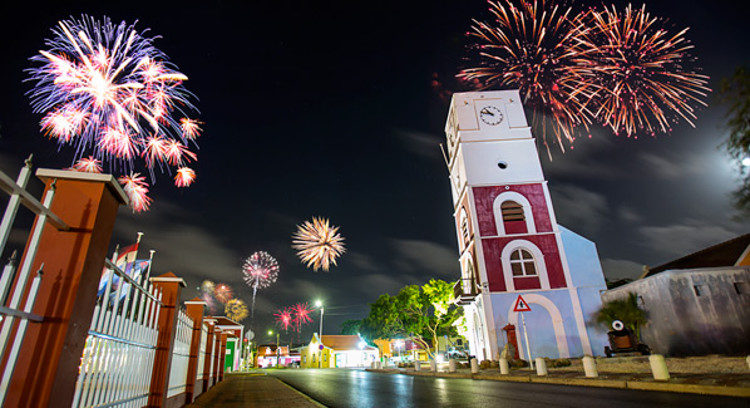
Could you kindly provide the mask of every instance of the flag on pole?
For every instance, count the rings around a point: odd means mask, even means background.
[[[114,263],[117,267],[130,276],[133,277],[131,270],[134,266],[136,260],[139,242],[124,248],[119,254]],[[109,277],[113,272],[105,266],[101,276],[97,295],[102,296],[105,291]],[[119,285],[120,278],[116,273],[111,280],[113,280],[111,292],[114,293]]]

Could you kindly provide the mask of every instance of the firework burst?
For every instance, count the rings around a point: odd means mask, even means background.
[[[276,322],[279,326],[286,331],[288,331],[290,327],[294,329],[294,320],[291,308],[280,309],[274,314]]]
[[[78,171],[83,172],[98,173],[102,173],[101,161],[97,160],[92,155],[87,158],[81,158],[73,165],[72,169]]]
[[[175,177],[175,185],[178,187],[187,187],[191,185],[194,181],[196,176],[195,171],[188,167],[182,167],[177,169],[177,173]]]
[[[344,239],[338,232],[339,228],[331,225],[328,219],[320,217],[313,217],[312,222],[306,221],[301,225],[299,225],[296,232],[293,236],[293,246],[301,260],[308,267],[312,267],[314,271],[322,270],[327,272],[332,265],[337,265],[337,258],[345,252]]]
[[[210,280],[204,280],[199,288],[200,296],[203,301],[205,301],[209,310],[213,310],[216,305],[213,295],[215,287],[216,286],[214,282]]]
[[[694,126],[696,104],[706,106],[704,99],[711,90],[706,86],[708,77],[691,71],[688,67],[694,59],[689,53],[693,47],[685,37],[688,28],[670,33],[663,25],[661,19],[651,16],[643,5],[638,10],[629,5],[621,12],[613,6],[591,13],[591,19],[596,30],[598,47],[597,59],[599,87],[596,115],[604,125],[609,126],[616,134],[624,133],[629,137],[642,131],[650,135],[669,132],[672,125],[681,119]]]
[[[231,300],[234,295],[232,289],[228,284],[220,283],[215,285],[213,293],[214,298],[220,302],[220,303],[225,304]]]
[[[147,211],[153,200],[148,195],[149,189],[144,177],[137,173],[135,173],[128,176],[122,176],[117,180],[122,184],[123,189],[130,199],[130,205],[134,212],[138,212]]]
[[[188,78],[168,62],[166,55],[154,46],[154,38],[124,22],[113,24],[107,16],[100,20],[84,15],[79,19],[71,18],[59,22],[45,42],[46,47],[30,59],[36,66],[28,70],[29,80],[35,84],[29,94],[34,112],[44,114],[40,124],[45,133],[62,145],[73,145],[75,152],[74,160],[90,155],[97,160],[108,163],[111,169],[121,170],[127,174],[144,167],[154,180],[154,166],[158,163],[160,170],[172,171],[165,164],[178,168],[196,157],[185,145],[189,142],[194,144],[201,131],[201,122],[182,116],[197,110],[191,101],[192,96],[182,84]],[[138,211],[147,210],[147,206],[132,207]]]
[[[510,0],[502,2],[489,0],[489,9],[495,18],[494,24],[474,20],[468,35],[477,41],[470,49],[472,55],[470,59],[475,66],[461,70],[458,77],[468,81],[475,81],[479,90],[494,87],[510,87],[519,88],[525,104],[534,108],[533,123],[535,127],[542,126],[544,143],[549,152],[545,117],[551,121],[553,133],[562,150],[562,138],[573,141],[575,128],[581,126],[587,127],[592,121],[592,114],[588,105],[596,89],[591,82],[595,72],[591,58],[596,49],[589,39],[590,30],[586,23],[585,14],[573,13],[570,7],[558,5],[552,0]]]
[[[293,318],[293,322],[296,327],[297,332],[300,332],[302,326],[313,322],[311,316],[312,311],[307,303],[298,303],[291,307],[291,311]]]
[[[236,322],[239,322],[245,319],[248,315],[248,309],[246,305],[243,300],[237,299],[230,299],[225,305],[224,311],[226,316],[230,319]]]
[[[245,261],[242,268],[243,278],[248,285],[253,288],[253,295],[251,307],[251,315],[254,315],[254,307],[256,295],[259,288],[266,288],[275,282],[278,276],[279,268],[277,260],[268,253],[263,251],[259,251],[254,253],[249,257]]]

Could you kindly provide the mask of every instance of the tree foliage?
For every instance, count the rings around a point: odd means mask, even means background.
[[[606,303],[598,310],[594,316],[595,321],[609,327],[613,321],[618,320],[622,321],[624,325],[635,333],[636,337],[640,338],[640,329],[647,321],[647,314],[638,304],[638,298],[637,294],[630,292],[627,298],[623,299],[617,299]]]
[[[743,159],[750,158],[750,73],[746,67],[739,67],[733,76],[722,81],[719,95],[721,100],[728,108],[726,122],[726,126],[729,132],[728,138],[724,143],[724,147],[735,160],[739,169],[741,180],[741,185],[734,193],[736,207],[746,214],[750,213],[750,169],[742,164]]]
[[[360,327],[362,324],[362,320],[350,319],[343,322],[341,326],[341,335],[355,335],[361,332]]]
[[[361,328],[370,339],[383,338],[405,337],[417,343],[433,357],[434,353],[430,349],[430,343],[436,345],[438,336],[447,335],[456,335],[456,329],[453,324],[461,315],[462,311],[454,304],[453,283],[433,279],[424,285],[410,285],[403,288],[395,297],[387,294],[382,295],[371,306],[369,315],[363,320]]]

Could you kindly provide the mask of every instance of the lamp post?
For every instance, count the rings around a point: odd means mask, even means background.
[[[321,345],[323,345],[322,337],[324,309],[322,301],[318,299],[318,300],[315,301],[315,306],[319,308],[320,310],[320,323],[319,334]],[[323,351],[324,350],[320,349],[319,354],[319,368],[322,368],[322,355]]]
[[[276,357],[277,357],[276,362],[276,366],[278,369],[279,365],[280,354],[279,343],[279,334],[277,331],[276,336]],[[272,336],[274,333],[274,331],[273,330],[269,330],[267,334]]]

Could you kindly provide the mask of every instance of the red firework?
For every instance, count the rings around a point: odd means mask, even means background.
[[[294,321],[293,312],[290,308],[286,307],[284,309],[280,309],[274,314],[276,322],[280,327],[286,331],[288,331],[290,327],[294,330]]]
[[[685,37],[687,28],[674,32],[665,29],[661,19],[651,16],[643,5],[638,10],[629,5],[620,12],[614,5],[599,12],[591,13],[591,24],[596,28],[598,49],[597,58],[597,81],[600,89],[596,99],[597,107],[595,115],[604,125],[609,127],[617,134],[623,132],[629,137],[641,131],[653,136],[657,132],[665,133],[671,131],[671,124],[676,123],[681,119],[694,126],[696,104],[706,106],[704,99],[711,90],[706,86],[708,78],[689,69],[690,64],[695,58],[689,54],[693,47]]]
[[[291,307],[291,310],[293,318],[293,322],[298,332],[300,331],[302,326],[306,324],[312,323],[312,319],[310,315],[313,311],[307,303],[298,303]]]
[[[465,80],[475,82],[478,89],[486,89],[494,87],[519,89],[525,104],[534,110],[532,122],[535,127],[542,127],[544,144],[548,147],[546,130],[546,120],[551,121],[553,133],[562,150],[562,138],[573,141],[575,128],[581,126],[587,127],[592,121],[592,114],[588,105],[596,89],[593,83],[594,73],[592,54],[596,52],[596,47],[589,40],[590,29],[587,25],[586,13],[574,13],[570,7],[558,5],[552,0],[509,0],[505,1],[489,1],[489,10],[495,17],[493,24],[474,20],[468,35],[477,41],[471,48],[474,67],[463,69],[457,76]]]

